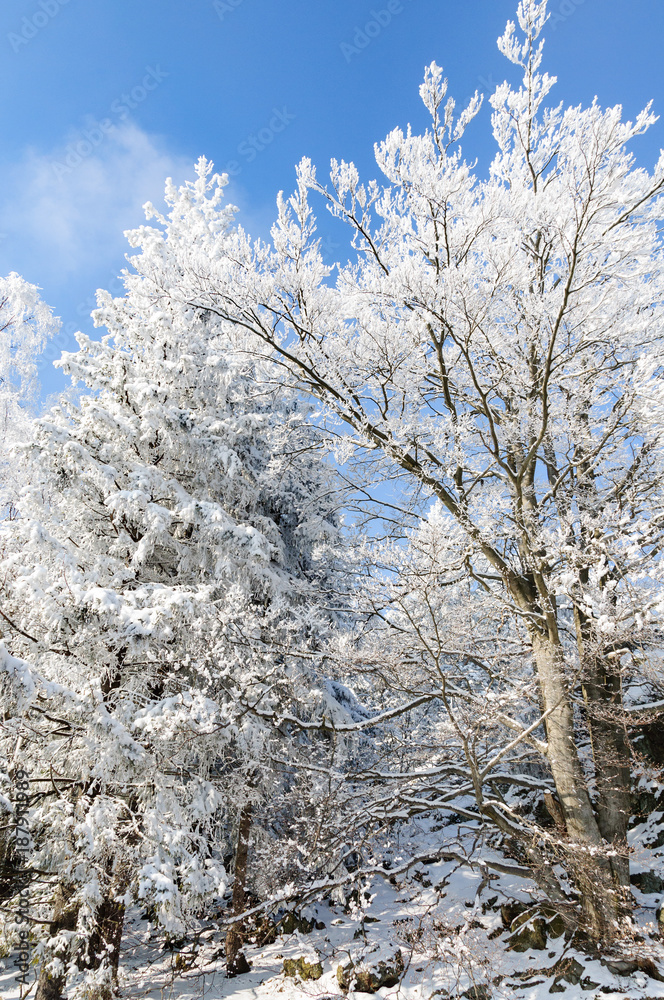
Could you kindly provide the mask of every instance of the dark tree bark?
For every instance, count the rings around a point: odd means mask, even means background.
[[[52,939],[62,931],[75,931],[78,914],[78,904],[72,901],[75,892],[74,888],[61,883],[57,888],[55,896],[53,919],[49,928],[49,933]],[[66,972],[54,977],[46,971],[45,963],[42,963],[40,972],[35,1000],[62,1000],[66,983]],[[69,949],[50,954],[48,958],[56,956],[67,965],[70,956]]]
[[[627,827],[632,808],[630,762],[630,745],[622,699],[622,689],[619,669],[608,656],[599,655],[592,649],[593,639],[587,619],[578,610],[576,614],[577,638],[582,666],[582,684],[595,771],[597,793],[596,808],[599,829],[603,838],[612,848],[611,865],[617,887],[629,888],[629,867],[627,849]]]
[[[245,907],[249,847],[252,822],[252,806],[249,802],[242,809],[240,814],[237,843],[235,856],[234,877],[232,900],[232,915],[237,916],[242,913]],[[248,970],[247,964],[240,952],[243,937],[240,924],[234,924],[227,932],[225,946],[227,971],[228,975],[236,975]]]
[[[112,987],[116,987],[121,943],[124,924],[125,909],[124,904],[109,896],[102,902],[97,911],[95,928],[89,942],[90,967],[99,968],[104,961],[111,970]],[[106,1000],[106,996],[110,997],[112,992],[109,987],[105,995],[101,995],[99,1000]]]

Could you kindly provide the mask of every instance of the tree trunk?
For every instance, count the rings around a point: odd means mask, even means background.
[[[598,637],[593,634],[593,622],[575,601],[574,616],[584,698],[594,764],[597,794],[595,807],[600,835],[610,848],[608,855],[616,896],[627,913],[629,894],[629,864],[627,848],[627,829],[631,808],[630,749],[622,711],[622,690],[619,666],[606,657],[607,650],[598,645]],[[592,461],[584,461],[579,465],[580,483],[578,498],[581,511],[587,513],[591,523],[594,511],[601,508],[595,470]],[[580,415],[589,443],[592,438],[589,425],[590,402],[584,401]],[[578,571],[581,592],[589,585],[590,573],[587,564]],[[583,551],[587,552],[590,540],[588,530],[582,527],[579,541]],[[600,588],[606,593],[605,585],[614,574],[608,569],[600,582]]]
[[[596,809],[600,834],[612,849],[610,861],[617,887],[625,891],[629,886],[629,863],[627,849],[627,830],[631,807],[630,745],[626,730],[622,700],[620,669],[608,659],[594,653],[592,649],[593,640],[587,619],[577,610],[575,614],[579,652],[582,665],[582,683],[595,770],[597,793]]]
[[[607,674],[600,678],[596,675],[584,682],[584,693],[587,707],[598,796],[597,803],[598,824],[602,836],[615,851],[610,861],[619,884],[629,886],[629,866],[626,843],[628,822],[631,811],[631,789],[629,759],[629,744],[624,725],[617,716],[620,711],[620,680]]]
[[[575,745],[572,707],[565,677],[563,653],[559,643],[537,630],[532,631],[533,652],[544,709],[549,712],[546,721],[549,763],[562,811],[569,840],[564,843],[567,870],[581,896],[586,932],[595,940],[608,942],[616,937],[624,911],[625,901],[621,883],[616,879],[607,847],[604,842]]]
[[[89,942],[89,966],[97,970],[104,962],[111,971],[111,985],[100,990],[98,996],[98,1000],[109,1000],[112,995],[112,988],[117,987],[117,981],[121,941],[123,931],[125,908],[123,903],[108,897],[100,904],[96,914],[95,928]]]
[[[252,803],[247,803],[242,809],[240,815],[234,870],[234,879],[232,899],[232,915],[237,917],[245,908],[246,885],[248,866],[248,856],[252,818]],[[235,923],[227,932],[225,945],[227,973],[231,975],[235,975],[246,970],[246,961],[240,962],[240,948],[242,944],[242,938],[241,927]]]
[[[573,715],[565,674],[563,652],[560,645],[538,631],[533,631],[532,638],[533,651],[544,710],[549,713],[546,719],[548,758],[568,833],[574,839],[599,846],[601,839],[590,797],[575,745]]]
[[[56,891],[53,919],[49,928],[51,938],[64,931],[75,931],[78,913],[78,904],[71,902],[74,892],[74,888],[60,884]],[[47,972],[44,961],[41,967],[35,1000],[62,1000],[66,984],[66,972],[53,976]],[[70,953],[69,946],[52,953],[50,957],[59,957],[67,965]]]

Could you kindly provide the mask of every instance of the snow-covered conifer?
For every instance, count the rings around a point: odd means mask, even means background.
[[[39,390],[37,360],[48,339],[54,336],[59,328],[59,320],[53,317],[51,309],[41,300],[38,288],[13,272],[4,278],[0,278],[0,433],[1,467],[0,504],[4,507],[14,499],[17,489],[16,470],[10,455],[12,446],[19,442],[37,405]]]
[[[272,719],[312,700],[308,662],[319,652],[322,632],[334,621],[333,567],[329,554],[338,537],[332,484],[308,405],[274,381],[274,361],[253,349],[246,332],[200,310],[159,302],[144,293],[144,279],[126,276],[127,294],[118,300],[101,293],[95,320],[109,331],[99,343],[80,335],[80,350],[60,362],[66,373],[86,386],[78,402],[57,406],[34,425],[18,520],[2,526],[3,611],[7,625],[3,670],[4,741],[10,757],[18,747],[32,779],[34,852],[35,890],[53,915],[40,983],[40,998],[63,990],[69,964],[75,960],[102,987],[114,975],[125,904],[136,898],[170,934],[180,934],[205,907],[221,906],[227,881],[223,860],[243,809],[267,802],[261,818],[269,827],[271,797],[287,779],[273,762],[275,742],[289,740]]]

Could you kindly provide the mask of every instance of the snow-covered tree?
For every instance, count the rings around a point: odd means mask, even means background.
[[[316,708],[311,665],[336,614],[335,567],[329,550],[338,540],[333,486],[308,405],[274,381],[274,362],[253,348],[245,331],[200,310],[154,302],[142,277],[127,275],[124,299],[101,294],[95,320],[110,331],[99,343],[80,335],[80,351],[60,361],[65,372],[86,386],[78,404],[64,403],[36,422],[26,463],[19,518],[2,526],[2,609],[7,627],[2,666],[4,781],[18,760],[31,775],[34,891],[50,914],[38,999],[60,997],[73,962],[104,990],[115,974],[125,905],[138,899],[166,931],[180,935],[205,908],[221,907],[227,879],[222,859],[237,838],[235,910],[242,908],[247,858],[247,828],[257,804],[267,835],[288,777],[274,760],[298,752],[278,716],[296,705],[299,717]],[[204,179],[179,193],[194,204],[203,203]],[[232,212],[209,215],[215,233],[231,225]]]
[[[0,504],[4,507],[11,503],[16,491],[15,472],[9,454],[12,446],[20,440],[30,419],[33,415],[38,401],[39,387],[38,371],[36,361],[49,339],[55,335],[60,325],[50,309],[40,298],[39,289],[14,272],[0,279],[0,430],[1,468]]]
[[[650,107],[627,123],[616,108],[546,107],[555,79],[540,70],[547,2],[520,0],[517,26],[509,23],[498,47],[522,73],[521,85],[501,84],[491,98],[496,155],[484,179],[463,159],[458,142],[481,105],[477,96],[458,117],[439,66],[430,66],[420,91],[433,123],[423,136],[395,130],[375,150],[386,184],[363,184],[353,164],[333,161],[330,186],[320,183],[308,160],[299,165],[297,194],[280,202],[271,246],[252,242],[242,230],[214,229],[222,182],[210,177],[208,200],[179,200],[179,237],[166,245],[154,229],[137,236],[146,246],[139,268],[155,295],[238,325],[277,353],[294,386],[316,398],[348,431],[348,450],[380,479],[395,479],[401,524],[412,525],[410,541],[395,546],[391,570],[404,570],[379,617],[402,635],[401,675],[406,688],[425,688],[439,700],[448,735],[455,735],[474,817],[500,831],[569,921],[580,920],[594,939],[614,939],[629,908],[626,830],[630,813],[630,748],[624,708],[631,682],[662,683],[654,650],[662,612],[664,348],[662,247],[658,230],[664,187],[664,155],[651,173],[636,166],[627,145],[655,121]],[[319,252],[308,195],[312,189],[352,231],[356,259],[339,269],[334,285]],[[553,825],[548,829],[518,813],[495,780],[520,763],[546,788]],[[491,725],[489,741],[474,737],[478,706]]]

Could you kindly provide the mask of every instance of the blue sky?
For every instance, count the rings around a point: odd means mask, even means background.
[[[517,7],[514,0],[144,0],[4,0],[0,14],[0,274],[15,270],[42,287],[44,298],[63,319],[64,329],[52,353],[74,348],[73,329],[92,330],[89,314],[97,286],[119,291],[115,277],[124,264],[124,230],[142,222],[141,206],[147,199],[159,203],[166,175],[184,181],[201,153],[233,172],[229,193],[250,233],[266,236],[273,216],[276,192],[293,188],[295,162],[308,154],[323,172],[332,156],[355,160],[365,177],[376,175],[372,145],[396,125],[426,128],[426,115],[417,93],[424,66],[434,60],[443,66],[453,95],[461,101],[477,89],[487,92],[515,71],[499,54],[494,42]],[[550,0],[545,67],[559,78],[553,97],[566,103],[589,103],[596,94],[602,105],[621,103],[630,117],[652,98],[658,113],[664,111],[664,0]],[[465,153],[485,164],[492,151],[487,107],[466,134]],[[664,141],[664,124],[660,122],[635,150],[640,163],[651,168]],[[58,389],[61,378],[44,362],[41,375],[46,392]]]

